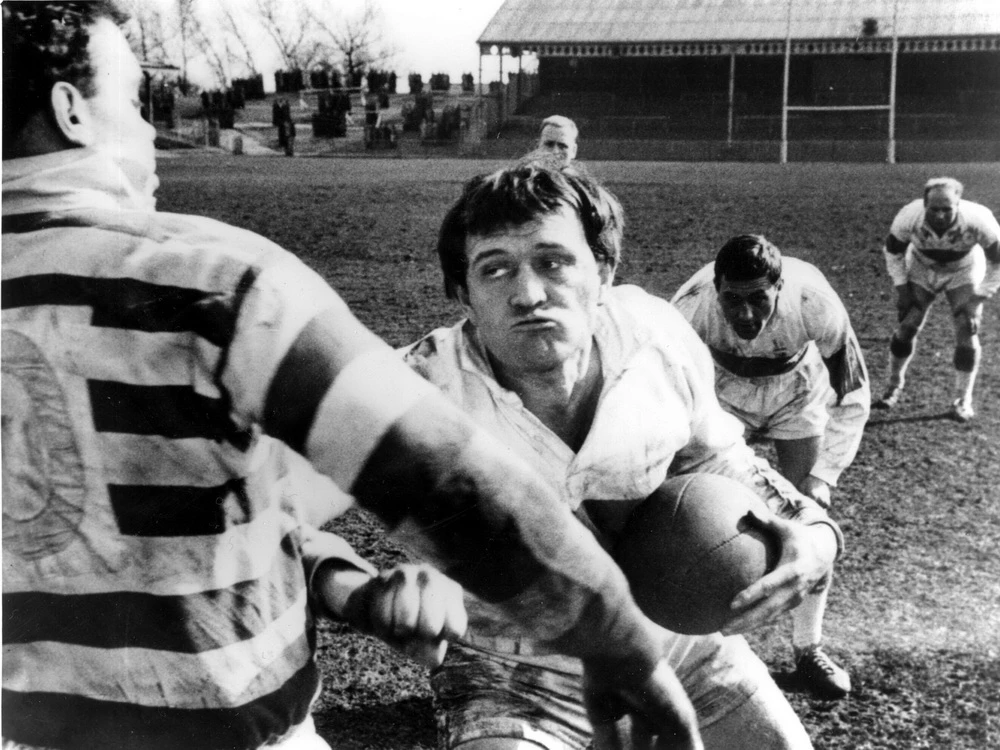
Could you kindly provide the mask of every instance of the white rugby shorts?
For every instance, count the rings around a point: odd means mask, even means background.
[[[986,263],[985,254],[981,246],[977,245],[961,259],[947,263],[934,263],[923,258],[910,247],[907,251],[906,260],[907,280],[935,294],[949,291],[968,285],[978,287],[986,276]]]
[[[716,366],[716,390],[721,407],[743,423],[748,435],[771,439],[790,440],[822,436],[829,418],[827,403],[836,396],[830,385],[827,369],[817,348],[811,342],[806,352],[794,369],[785,374],[750,378],[734,375],[720,366]]]

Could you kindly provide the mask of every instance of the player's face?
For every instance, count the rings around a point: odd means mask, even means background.
[[[557,211],[520,226],[508,227],[494,234],[468,237],[466,251],[469,264],[462,301],[480,339],[501,371],[509,373],[529,373],[550,371],[590,350],[599,306],[611,282],[612,271],[594,257],[575,209],[565,206]]]
[[[557,155],[567,163],[575,158],[577,151],[576,139],[565,129],[556,125],[546,125],[541,132],[539,142],[539,149]]]
[[[745,340],[753,340],[759,335],[775,311],[778,294],[781,286],[781,280],[774,285],[765,277],[748,281],[730,281],[723,276],[718,291],[718,298],[725,319],[739,337]]]
[[[140,66],[120,29],[109,19],[99,19],[90,30],[89,51],[94,72],[95,93],[84,100],[93,124],[94,139],[89,145],[107,150],[121,163],[140,168],[149,174],[155,173],[155,128],[141,117],[140,86],[143,78]]]
[[[929,192],[925,201],[925,219],[927,223],[935,232],[940,233],[948,229],[956,221],[959,202],[959,198],[953,191],[945,189],[936,189]]]

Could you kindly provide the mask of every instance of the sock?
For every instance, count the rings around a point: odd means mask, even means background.
[[[981,358],[981,349],[977,341],[972,347],[957,347],[955,351],[954,363],[956,368],[956,374],[955,378],[957,398],[964,403],[971,404],[974,385]]]
[[[889,382],[891,386],[895,386],[901,388],[905,385],[905,376],[907,367],[913,356],[914,348],[914,343],[901,340],[894,334],[890,342],[890,352],[889,363],[890,375]]]
[[[829,585],[820,592],[807,595],[799,606],[792,612],[793,624],[792,643],[796,653],[810,646],[819,645],[822,639],[822,630],[823,622],[829,590]]]

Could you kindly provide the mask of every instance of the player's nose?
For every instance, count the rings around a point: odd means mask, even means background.
[[[532,269],[525,269],[518,273],[514,280],[510,300],[511,305],[515,307],[533,307],[543,303],[546,298],[545,283]]]

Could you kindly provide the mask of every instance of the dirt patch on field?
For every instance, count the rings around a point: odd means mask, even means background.
[[[974,423],[961,425],[945,418],[952,390],[952,328],[945,304],[937,305],[920,340],[904,402],[893,413],[873,415],[857,459],[834,494],[834,513],[844,528],[848,550],[839,566],[826,624],[828,649],[851,670],[856,688],[850,699],[833,704],[808,698],[790,679],[789,625],[782,623],[752,638],[800,713],[818,749],[1000,748],[1000,335],[1000,302],[988,303],[982,333],[984,349]],[[621,198],[629,218],[622,280],[667,297],[730,236],[747,231],[767,234],[785,253],[816,263],[839,292],[851,315],[877,389],[881,388],[886,345],[893,318],[892,290],[882,263],[881,244],[896,209],[917,195],[926,177],[948,173],[965,182],[967,197],[1000,211],[1000,169],[997,165],[665,164],[591,164]],[[161,209],[203,214],[260,232],[307,260],[341,293],[363,321],[396,346],[456,319],[457,311],[444,298],[433,249],[438,223],[464,180],[496,163],[450,160],[355,160],[180,156],[161,164]],[[334,748],[424,750],[434,747],[435,726],[425,671],[374,641],[329,624],[322,627],[320,653],[327,684],[315,718]],[[401,558],[367,514],[353,511],[335,527],[361,551],[383,566]]]

